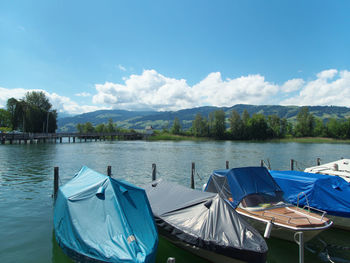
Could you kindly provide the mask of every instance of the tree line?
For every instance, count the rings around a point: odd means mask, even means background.
[[[52,109],[52,105],[47,98],[43,92],[38,92],[34,91],[32,92],[27,92],[23,98],[19,100],[13,98],[7,99],[6,109],[0,109],[0,126],[4,131],[19,130],[23,132],[42,133],[52,133],[56,131],[57,127],[57,111],[54,109]]]
[[[346,119],[340,119],[330,118],[326,122],[310,113],[308,107],[301,107],[296,117],[295,122],[290,122],[285,118],[281,118],[276,115],[272,115],[266,116],[260,113],[256,113],[251,116],[246,109],[241,115],[233,109],[230,113],[227,119],[224,110],[218,110],[210,113],[207,119],[198,113],[192,123],[192,125],[188,131],[181,130],[181,121],[176,117],[170,132],[174,134],[190,135],[197,137],[206,137],[218,139],[245,140],[262,140],[278,138],[299,137],[326,137],[340,139],[350,139],[350,118]]]

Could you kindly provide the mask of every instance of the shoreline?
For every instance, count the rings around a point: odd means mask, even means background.
[[[244,142],[259,142],[263,143],[267,142],[282,143],[293,143],[291,142],[298,143],[317,143],[350,144],[350,139],[338,139],[322,137],[309,137],[291,138],[287,138],[260,140],[232,140],[228,139],[222,140],[206,137],[198,137],[182,135],[176,135],[168,133],[163,133],[165,134],[161,134],[150,136],[146,141],[221,141]]]

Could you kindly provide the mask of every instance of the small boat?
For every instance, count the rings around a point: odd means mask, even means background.
[[[323,174],[335,176],[338,176],[342,178],[349,183],[350,181],[350,159],[342,159],[340,160],[324,164],[318,166],[310,167],[305,169],[304,172],[310,173]]]
[[[284,192],[284,196],[287,201],[293,204],[301,206],[310,206],[327,212],[327,217],[333,221],[335,227],[350,230],[350,184],[345,181],[340,177],[320,174],[307,173],[298,171],[270,171],[272,176]]]
[[[311,239],[318,234],[332,225],[331,221],[323,215],[319,215],[292,205],[284,201],[282,190],[271,176],[268,170],[264,167],[246,167],[232,169],[218,170],[214,171],[210,177],[205,189],[208,192],[218,193],[242,216],[254,227],[265,235],[267,239],[270,235],[274,237],[290,241],[295,241],[295,234],[298,232],[303,232],[303,238],[305,242]]]
[[[268,249],[265,241],[260,234],[240,217],[219,195],[205,192],[184,187],[175,183],[158,180],[144,186],[151,205],[155,220],[158,227],[159,234],[176,245],[190,252],[211,262],[219,263],[240,262],[266,262],[267,251]]]
[[[65,253],[77,262],[126,262],[130,263],[155,262],[156,252],[158,245],[158,234],[149,203],[144,190],[126,182],[117,180],[94,171],[84,166],[69,182],[59,188],[54,210],[54,228],[56,240]]]

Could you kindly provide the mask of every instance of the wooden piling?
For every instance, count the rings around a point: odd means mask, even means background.
[[[291,170],[294,170],[294,160],[292,159],[291,158],[290,163]]]
[[[110,178],[111,176],[111,166],[108,166],[107,169],[107,174]]]
[[[226,169],[229,169],[229,161],[226,161]]]
[[[191,188],[194,189],[195,187],[194,177],[195,171],[195,164],[196,163],[192,162],[191,177]]]
[[[56,200],[58,190],[59,184],[59,167],[54,167],[54,196],[53,194],[54,200]]]
[[[317,166],[321,165],[320,164],[320,158],[317,158],[316,163],[317,161]]]
[[[152,181],[155,181],[156,179],[156,165],[154,162],[152,165]]]

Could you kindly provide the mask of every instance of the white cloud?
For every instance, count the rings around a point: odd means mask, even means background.
[[[339,72],[335,69],[328,69],[330,70],[325,70],[317,74],[317,78],[322,79],[331,79]]]
[[[299,90],[304,85],[305,81],[302,79],[293,79],[286,81],[281,87],[281,91],[286,92],[291,92]]]
[[[315,79],[305,83],[301,88],[297,96],[291,97],[281,102],[282,105],[308,105],[312,106],[319,105],[350,106],[350,72],[346,70],[338,72],[337,70],[328,70],[320,72],[316,76],[318,77]]]
[[[128,78],[126,78],[124,84],[117,84],[109,82],[102,84],[96,84],[97,93],[93,98],[94,104],[103,104],[110,105],[115,108],[132,109],[174,110],[210,105],[221,106],[231,106],[237,103],[250,103],[254,104],[263,103],[268,104],[269,98],[278,92],[277,86],[265,81],[264,77],[260,75],[251,75],[223,81],[219,72],[209,74],[205,79],[192,87],[190,87],[184,79],[177,79],[166,77],[162,75],[154,70],[144,70],[141,75],[132,75]]]
[[[82,97],[88,97],[93,96],[91,94],[86,92],[81,92],[83,93],[79,93],[75,94],[75,96]]]
[[[120,64],[119,63],[118,67],[120,70],[125,72],[126,71],[128,70],[123,66]]]
[[[95,95],[84,92],[74,95],[84,97],[92,96],[92,105],[83,105],[68,97],[42,90],[50,100],[54,108],[61,112],[76,114],[103,109],[110,109],[114,108],[132,110],[155,110],[160,111],[169,110],[173,111],[188,108],[204,106],[232,106],[236,104],[258,104],[303,105],[325,105],[350,106],[350,71],[345,70],[341,71],[332,69],[320,72],[311,80],[306,81],[300,78],[288,80],[281,85],[277,85],[272,82],[265,80],[264,76],[258,74],[223,80],[220,72],[213,72],[195,85],[190,86],[185,79],[176,79],[165,76],[154,70],[145,70],[139,75],[134,74],[124,78],[122,83],[107,82],[95,85],[96,91]],[[12,97],[19,99],[24,97],[25,93],[33,90],[19,89],[8,89],[0,87],[0,107],[4,108],[8,99]]]

